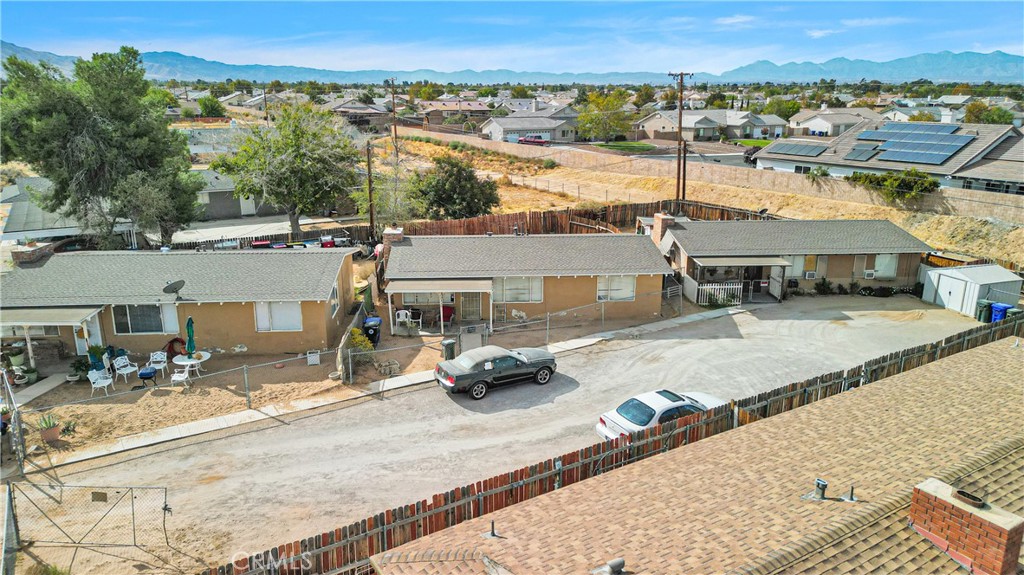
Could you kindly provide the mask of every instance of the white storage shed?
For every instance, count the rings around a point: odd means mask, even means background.
[[[982,299],[1017,306],[1020,298],[1022,284],[1024,280],[1016,274],[998,265],[991,264],[958,267],[929,269],[924,275],[923,300],[958,312],[968,316],[975,316],[978,300]]]

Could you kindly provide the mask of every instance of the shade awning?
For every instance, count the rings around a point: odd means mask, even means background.
[[[720,267],[743,266],[779,266],[788,267],[793,265],[782,257],[774,256],[755,256],[753,257],[711,257],[691,258],[694,262],[703,267]]]
[[[488,293],[492,291],[492,281],[476,279],[446,279],[442,280],[394,280],[389,282],[386,289],[387,293],[443,293],[466,292],[479,292]]]
[[[4,309],[0,310],[0,326],[7,327],[54,326],[79,326],[101,311],[102,307],[56,307],[52,308],[32,308]]]

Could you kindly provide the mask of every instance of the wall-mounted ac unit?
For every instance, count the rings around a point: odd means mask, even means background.
[[[864,279],[874,279],[875,277],[875,271],[873,270],[865,270],[864,273]]]
[[[816,272],[814,271],[809,271],[804,273],[804,279],[808,280],[812,280],[816,279]]]

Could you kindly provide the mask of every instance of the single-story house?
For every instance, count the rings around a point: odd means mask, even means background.
[[[693,301],[705,304],[709,293],[732,300],[782,300],[784,289],[800,288],[811,291],[817,282],[827,278],[832,284],[897,287],[913,286],[917,280],[921,256],[933,249],[888,220],[798,220],[678,221],[668,214],[656,214],[651,238],[682,277],[685,294]]]
[[[745,111],[713,109],[715,110],[683,111],[683,138],[689,141],[715,139],[723,135],[729,139],[750,138],[778,138],[782,137],[786,124],[785,120],[773,114],[756,114]],[[667,138],[672,139],[676,137],[678,117],[676,110],[656,112],[643,118],[634,124],[635,128],[645,133],[647,138]]]
[[[361,130],[375,132],[385,132],[390,124],[391,114],[389,106],[374,104],[365,104],[355,99],[341,99],[323,106],[326,109],[342,117],[350,124]]]
[[[205,182],[205,188],[196,194],[203,210],[202,219],[209,220],[235,219],[248,216],[264,216],[284,213],[284,209],[268,204],[258,203],[254,197],[235,197],[235,185],[233,180],[230,176],[211,170],[198,170]]]
[[[946,123],[959,123],[963,121],[966,113],[962,110],[954,110],[949,108],[939,107],[890,107],[882,112],[883,119],[901,122],[909,122],[911,117],[924,113],[928,115],[933,119],[926,121],[932,121]]]
[[[994,264],[942,268],[931,268],[922,265],[923,300],[972,317],[976,314],[978,301],[983,300],[1015,306],[1019,304],[1023,278],[1003,267]]]
[[[492,109],[484,102],[463,100],[441,101],[435,100],[433,101],[420,101],[415,103],[427,124],[442,124],[446,118],[459,115],[465,116],[470,120],[479,122],[489,117]]]
[[[235,91],[230,94],[217,98],[222,104],[227,105],[238,106],[253,97],[239,91]]]
[[[105,251],[49,254],[29,254],[3,275],[3,289],[0,293],[0,322],[5,337],[57,339],[82,356],[90,344],[111,345],[144,356],[165,347],[172,338],[184,338],[186,319],[194,318],[197,348],[261,354],[290,354],[336,346],[346,325],[345,316],[353,301],[352,249],[258,250],[200,252]],[[180,280],[185,284],[176,294],[165,288]]]
[[[649,238],[631,234],[440,236],[403,236],[401,229],[385,231],[386,257],[386,289],[392,320],[394,308],[454,306],[456,322],[495,322],[569,311],[580,318],[650,318],[660,314],[662,281],[673,272]]]
[[[16,241],[52,239],[56,240],[84,235],[85,229],[75,218],[44,210],[31,199],[33,194],[47,194],[52,186],[52,182],[44,177],[21,177],[16,179],[15,183],[4,188],[0,194],[0,239]],[[128,246],[135,246],[137,232],[133,223],[123,219],[115,224],[113,232],[123,236]]]
[[[515,112],[506,117],[493,117],[481,124],[481,132],[491,140],[500,141],[517,142],[520,137],[533,137],[555,142],[572,142],[576,140],[578,112],[570,106],[562,106],[534,107],[530,109]]]
[[[838,112],[828,112],[814,115],[800,123],[797,133],[816,136],[836,136],[848,130],[865,119],[857,115]]]

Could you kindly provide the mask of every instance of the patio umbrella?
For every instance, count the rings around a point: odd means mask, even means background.
[[[196,349],[194,337],[194,323],[193,318],[189,316],[186,323],[186,332],[187,336],[185,348],[188,358],[191,358]]]

